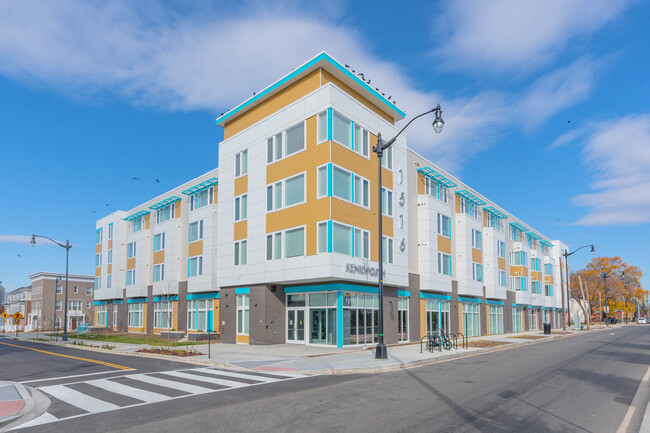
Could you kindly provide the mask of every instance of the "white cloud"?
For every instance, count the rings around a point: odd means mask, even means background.
[[[597,179],[592,185],[595,192],[576,196],[573,200],[575,204],[589,208],[589,212],[576,223],[591,226],[618,224],[638,224],[650,222],[650,113],[638,116],[631,116],[603,123],[590,135],[582,152],[585,163],[595,171]]]
[[[546,150],[553,150],[566,145],[570,144],[574,142],[587,133],[586,128],[580,128],[576,129],[573,129],[559,136],[548,146],[547,146]]]
[[[482,73],[486,69],[512,72],[512,68],[529,69],[540,65],[555,57],[569,42],[579,36],[591,33],[619,16],[631,1],[579,0],[503,0],[481,1],[462,0],[449,3],[448,7],[436,21],[438,34],[442,36],[436,53],[444,59],[450,68],[480,68]]]

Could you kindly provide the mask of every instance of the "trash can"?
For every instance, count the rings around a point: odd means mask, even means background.
[[[543,323],[544,331],[543,333],[549,335],[551,334],[551,324],[549,323]]]

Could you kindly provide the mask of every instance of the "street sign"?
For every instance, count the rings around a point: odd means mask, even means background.
[[[12,315],[12,316],[17,323],[24,317],[20,312],[17,312]]]

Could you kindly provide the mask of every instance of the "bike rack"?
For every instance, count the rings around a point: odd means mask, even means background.
[[[458,341],[458,337],[456,334],[452,333],[448,333],[447,335],[451,337],[450,339],[452,342],[453,348],[458,349],[457,342]]]
[[[462,340],[462,344],[464,349],[468,349],[469,347],[468,341],[467,337],[463,334],[459,332],[458,335],[461,336]]]

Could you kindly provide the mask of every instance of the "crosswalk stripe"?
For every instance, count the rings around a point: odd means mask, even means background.
[[[12,429],[30,427],[52,422],[60,420],[58,418],[46,412],[38,417],[18,426]]]
[[[118,406],[89,396],[85,394],[62,385],[55,385],[38,388],[42,391],[70,404],[75,406],[88,412],[95,413],[103,412],[121,408]]]
[[[215,378],[196,375],[191,374],[177,371],[168,371],[163,374],[177,377],[182,378],[200,381],[208,383],[213,383],[218,385],[222,385],[227,387],[236,388],[250,386],[250,384],[245,383]]]
[[[89,384],[105,390],[137,399],[149,403],[164,401],[171,399],[171,397],[133,387],[109,380],[105,379],[97,379],[86,382]]]
[[[194,371],[201,372],[221,376],[225,376],[243,379],[248,379],[257,381],[269,383],[278,381],[284,379],[280,378],[274,378],[244,374],[227,371],[215,370],[208,368],[198,368],[190,371]]]
[[[143,374],[128,375],[129,379],[139,380],[139,381],[152,384],[175,389],[186,392],[192,394],[200,394],[207,393],[215,391],[208,388],[201,387],[180,382],[171,380],[169,380]]]

